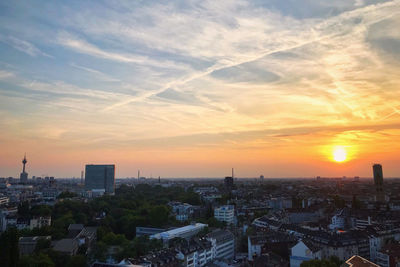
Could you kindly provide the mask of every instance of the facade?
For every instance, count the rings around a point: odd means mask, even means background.
[[[275,220],[268,218],[265,214],[265,216],[258,218],[255,219],[252,224],[253,225],[259,228],[267,228],[273,230],[278,230],[282,224],[282,222],[280,221]]]
[[[225,222],[229,225],[234,223],[235,216],[234,213],[234,206],[232,205],[223,205],[225,206],[221,206],[214,209],[214,217],[219,221]]]
[[[51,224],[51,216],[42,216],[38,217],[35,217],[30,220],[29,228],[31,229],[44,227],[45,226],[50,226]]]
[[[115,190],[115,165],[86,165],[85,172],[85,189],[89,191],[104,190],[108,194],[114,194]]]
[[[230,231],[226,230],[217,230],[208,234],[206,238],[212,243],[213,258],[218,259],[233,259],[235,255],[234,253],[235,249],[235,241],[234,236]]]
[[[292,208],[292,200],[288,198],[270,198],[272,199],[268,200],[268,206],[274,210],[280,210]]]
[[[181,221],[185,221],[189,220],[192,216],[194,212],[194,207],[191,205],[187,203],[174,202],[170,202],[169,205],[172,209],[172,211],[175,215],[176,220]]]
[[[175,248],[178,252],[176,257],[183,262],[181,266],[190,267],[201,267],[205,265],[213,260],[212,245],[210,241],[203,239],[192,239],[185,243],[181,245],[183,246]]]
[[[396,243],[389,243],[391,244],[387,244],[377,253],[377,257],[376,262],[379,266],[384,267],[395,267],[400,266],[400,244]]]
[[[300,267],[301,263],[304,261],[308,261],[314,259],[320,259],[322,258],[321,253],[321,248],[317,247],[311,243],[306,241],[299,241],[296,245],[291,248],[290,265],[290,267]]]
[[[400,232],[397,228],[396,230],[382,231],[380,231],[371,236],[369,240],[370,244],[370,260],[376,263],[378,255],[379,252],[385,245],[389,240],[393,240],[400,241]]]

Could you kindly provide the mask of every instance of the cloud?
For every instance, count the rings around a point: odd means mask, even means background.
[[[14,73],[8,71],[2,70],[0,70],[0,80],[6,79],[14,76]]]
[[[97,77],[104,81],[109,82],[120,82],[121,80],[114,78],[110,76],[109,75],[94,69],[78,65],[74,63],[71,63],[70,65],[75,68],[82,70],[83,70],[90,73],[95,75]]]
[[[39,49],[34,45],[28,41],[22,40],[12,36],[6,36],[0,35],[0,41],[1,41],[11,46],[15,49],[16,49],[33,57],[39,56],[39,55],[51,58],[53,58],[54,57],[44,52]]]
[[[122,53],[107,51],[100,48],[86,41],[66,32],[63,32],[58,35],[57,42],[61,45],[80,53],[85,54],[96,57],[119,62],[128,63],[132,63],[144,65],[149,65],[166,68],[181,68],[184,66],[180,64],[180,66],[169,61],[160,61],[154,60],[145,56],[142,56],[129,53]]]

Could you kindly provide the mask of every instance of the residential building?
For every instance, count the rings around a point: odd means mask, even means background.
[[[301,263],[304,261],[308,261],[314,259],[322,259],[322,249],[311,242],[306,240],[300,240],[296,245],[291,248],[290,265],[290,267],[300,267]]]
[[[205,237],[212,243],[213,258],[218,259],[233,259],[235,255],[235,241],[234,236],[230,231],[226,230],[216,230],[206,235],[208,236]]]
[[[400,244],[398,243],[389,243],[382,247],[382,248],[377,254],[376,263],[382,267],[396,267],[400,266]]]

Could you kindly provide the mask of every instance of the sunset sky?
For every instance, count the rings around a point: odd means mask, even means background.
[[[400,177],[400,1],[342,0],[191,1],[144,1],[0,1],[0,177],[19,177],[22,167],[21,161],[26,151],[28,176],[78,177],[87,163],[115,163],[117,177],[135,177],[138,169],[146,177],[222,177],[229,174],[233,166],[238,177],[257,177],[262,174],[266,177],[372,176],[372,163],[382,163],[385,177]],[[346,161],[334,162],[334,151],[338,148],[346,152]]]

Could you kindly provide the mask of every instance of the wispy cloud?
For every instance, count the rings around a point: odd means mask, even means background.
[[[53,58],[54,57],[42,51],[30,42],[23,40],[17,38],[12,36],[6,36],[0,35],[0,41],[1,41],[24,53],[25,53],[33,57],[39,56],[43,56],[51,58]]]
[[[151,65],[159,67],[170,68],[181,68],[185,66],[181,65],[177,65],[171,61],[160,61],[149,58],[145,56],[137,55],[130,53],[121,53],[109,51],[104,50],[88,42],[69,33],[65,32],[61,32],[58,36],[57,40],[59,44],[78,52],[83,54],[87,54],[92,56],[114,61],[126,63],[132,63],[144,65]]]
[[[69,65],[78,69],[83,70],[90,73],[94,74],[95,76],[100,78],[101,80],[109,82],[120,82],[121,80],[114,78],[100,71],[90,68],[78,65],[74,63],[72,63]]]

